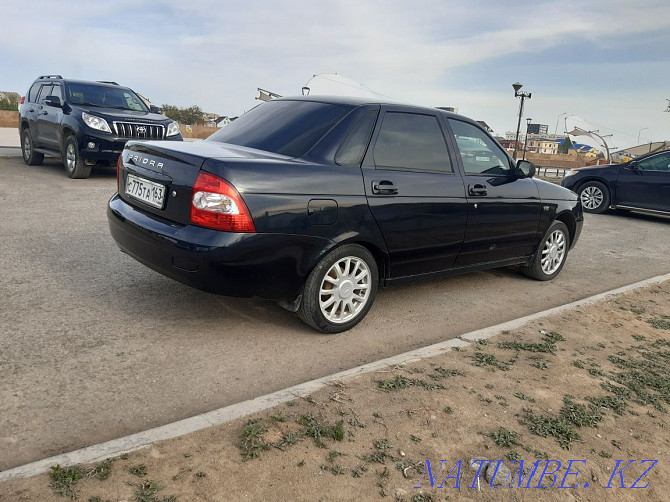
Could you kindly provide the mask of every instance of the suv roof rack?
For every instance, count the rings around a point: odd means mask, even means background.
[[[97,81],[100,83],[115,85],[120,85],[117,82],[113,81]]]
[[[64,78],[60,75],[43,75],[38,78],[39,79],[47,79],[56,78],[60,79]]]

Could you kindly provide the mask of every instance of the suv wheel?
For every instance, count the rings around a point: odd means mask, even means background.
[[[322,259],[310,274],[305,284],[302,301],[298,313],[299,317],[309,325],[325,333],[337,333],[348,330],[360,322],[370,310],[375,298],[379,281],[376,261],[368,250],[358,245],[345,245],[336,249]]]
[[[22,154],[24,162],[29,165],[41,165],[44,159],[44,155],[40,153],[35,152],[31,133],[29,128],[26,127],[21,134],[21,142]]]
[[[64,166],[67,173],[70,178],[80,179],[89,177],[92,167],[85,164],[79,153],[77,141],[75,136],[71,135],[66,139],[64,157]]]

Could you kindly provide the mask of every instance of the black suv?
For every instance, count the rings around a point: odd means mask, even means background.
[[[87,178],[95,163],[115,164],[128,139],[167,140],[182,140],[178,123],[160,114],[160,108],[146,104],[143,98],[129,88],[121,86],[114,82],[95,82],[64,79],[59,75],[46,75],[38,78],[32,85],[20,105],[19,131],[24,162],[30,165],[40,165],[45,155],[55,156],[63,159],[65,169],[71,178]]]

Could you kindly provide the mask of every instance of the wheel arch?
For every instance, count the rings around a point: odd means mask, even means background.
[[[345,244],[357,244],[367,249],[374,257],[377,265],[380,285],[384,285],[386,281],[388,271],[390,270],[390,266],[389,257],[387,253],[374,244],[368,241],[359,240],[359,241],[354,240]]]
[[[387,252],[378,245],[369,240],[363,238],[359,235],[336,241],[317,258],[311,268],[313,269],[323,257],[327,255],[342,246],[347,245],[358,245],[364,248],[371,253],[375,260],[378,270],[379,279],[380,285],[384,286],[390,269],[390,260]]]
[[[72,127],[68,126],[63,126],[62,130],[61,131],[60,144],[61,152],[64,157],[65,153],[65,144],[67,140],[70,136],[75,136],[76,139],[76,133]]]
[[[575,216],[571,212],[566,210],[560,213],[556,216],[555,221],[560,221],[565,224],[568,229],[569,233],[570,243],[571,248],[575,239],[577,227]]]
[[[573,191],[576,193],[578,193],[582,186],[587,183],[595,181],[603,184],[607,188],[611,196],[614,192],[614,188],[608,180],[604,178],[597,176],[592,175],[581,180],[576,184]]]

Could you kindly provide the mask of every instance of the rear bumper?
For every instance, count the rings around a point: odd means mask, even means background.
[[[120,248],[141,263],[166,276],[198,289],[227,296],[269,299],[283,301],[292,301],[299,295],[307,277],[320,258],[333,244],[330,240],[316,237],[284,234],[258,233],[231,233],[212,230],[190,225],[178,225],[143,212],[126,203],[116,193],[109,202],[107,214],[111,234]]]
[[[99,134],[92,134],[88,131],[85,133],[80,133],[77,137],[81,157],[85,160],[92,161],[109,161],[115,163],[124,148],[126,143],[131,140],[128,138],[121,138],[111,135],[103,133]],[[164,139],[168,141],[182,141],[183,137],[180,134]]]

